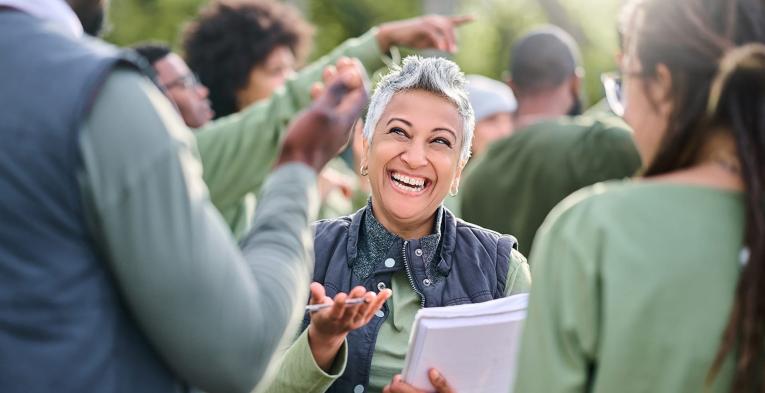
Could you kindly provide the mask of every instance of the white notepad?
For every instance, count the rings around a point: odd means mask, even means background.
[[[519,343],[528,302],[528,294],[520,294],[509,297],[481,303],[447,307],[425,308],[419,310],[416,316],[402,375],[406,382],[418,388],[429,392],[433,391],[427,375],[428,369],[435,368],[441,372],[455,391],[462,393],[510,392],[515,378],[517,356]]]

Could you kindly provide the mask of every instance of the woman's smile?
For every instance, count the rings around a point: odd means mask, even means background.
[[[394,170],[388,170],[388,177],[393,188],[394,189],[406,195],[417,196],[423,195],[433,183],[432,181],[424,177],[406,174],[402,172]]]

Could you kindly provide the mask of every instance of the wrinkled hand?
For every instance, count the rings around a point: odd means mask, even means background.
[[[361,286],[353,288],[348,295],[341,293],[337,294],[333,300],[325,295],[324,287],[318,283],[311,283],[311,304],[333,304],[333,306],[311,314],[311,323],[309,327],[309,334],[313,333],[313,337],[335,338],[340,337],[344,339],[347,333],[366,324],[382,306],[392,293],[389,289],[382,290],[379,294],[367,290]],[[346,306],[345,301],[349,299],[359,298],[364,297],[365,302],[361,304]]]
[[[445,52],[453,53],[457,51],[457,46],[455,28],[461,25],[475,20],[472,16],[451,16],[430,15],[416,18],[380,24],[377,36],[378,44],[383,52],[387,52],[391,46],[397,45],[417,49],[435,49]]]
[[[427,393],[415,388],[403,381],[401,375],[396,375],[391,382],[383,389],[383,393]],[[449,385],[444,377],[435,369],[430,369],[428,375],[431,383],[437,393],[456,393]]]
[[[320,284],[313,282],[311,286],[311,304],[333,304],[333,306],[311,314],[311,321],[308,328],[308,337],[311,350],[318,365],[325,371],[329,369],[339,349],[349,332],[366,325],[392,294],[391,289],[384,289],[378,294],[372,291],[367,292],[365,288],[360,286],[352,289],[348,295],[340,293],[335,296],[334,300],[326,296],[324,287]],[[345,306],[346,299],[364,297],[365,302],[361,304]]]
[[[367,100],[367,87],[365,70],[358,61],[345,58],[338,61],[337,68],[332,70],[331,84],[319,91],[311,107],[299,115],[290,125],[287,131],[281,152],[276,164],[278,166],[291,162],[302,162],[310,166],[319,172],[329,160],[340,152],[348,143],[353,122],[357,119]]]

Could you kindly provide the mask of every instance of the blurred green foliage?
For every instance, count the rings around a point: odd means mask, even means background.
[[[514,39],[537,24],[546,23],[548,19],[538,0],[460,0],[453,12],[475,15],[476,21],[459,29],[460,50],[454,58],[466,73],[476,73],[500,79],[506,76],[510,48]],[[327,52],[348,38],[360,35],[373,26],[383,22],[422,15],[424,8],[422,0],[292,0],[316,27],[312,59]],[[126,45],[145,40],[158,40],[167,42],[178,48],[180,33],[186,21],[193,17],[208,0],[111,0],[110,20],[113,25],[106,38],[119,45]],[[581,47],[586,71],[586,90],[590,104],[603,96],[599,80],[600,73],[614,69],[614,55],[617,48],[616,17],[620,0],[559,0],[573,22],[579,25],[586,35],[586,41]]]
[[[118,45],[125,46],[141,41],[151,40],[167,42],[178,48],[180,31],[185,23],[196,15],[201,5],[205,4],[207,0],[110,0],[109,12],[106,39]]]

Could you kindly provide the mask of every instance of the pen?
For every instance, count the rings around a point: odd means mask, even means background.
[[[326,304],[318,304],[308,305],[304,308],[306,312],[315,312],[327,308],[332,307],[335,303]],[[365,302],[365,300],[362,296],[362,298],[358,298],[350,299],[346,300],[345,305],[347,306],[361,304]]]

